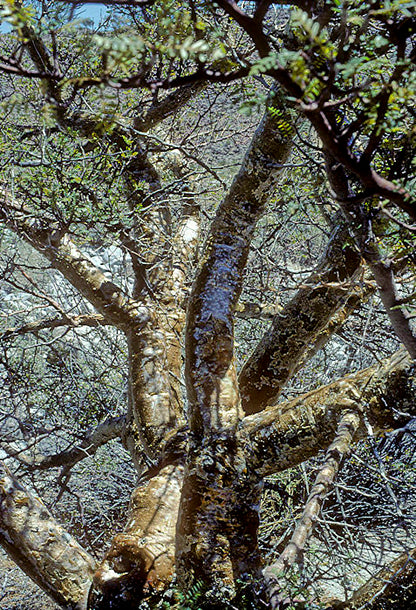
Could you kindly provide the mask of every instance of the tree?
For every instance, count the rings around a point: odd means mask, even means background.
[[[415,27],[414,2],[320,2],[194,3],[111,0],[114,21],[93,32],[88,25],[75,31],[73,3],[44,3],[30,7],[15,1],[2,2],[2,18],[12,24],[14,33],[3,35],[0,63],[3,101],[1,218],[7,230],[3,278],[14,291],[30,293],[32,310],[23,320],[9,308],[2,337],[5,398],[15,410],[3,413],[4,449],[12,464],[33,473],[60,466],[63,489],[74,465],[113,439],[121,438],[139,475],[124,531],[113,538],[110,549],[98,563],[57,522],[41,501],[19,483],[7,466],[1,466],[0,543],[19,565],[64,608],[131,608],[152,591],[167,589],[175,573],[179,591],[201,590],[200,607],[255,604],[256,595],[275,608],[287,603],[282,574],[300,559],[323,501],[353,441],[403,426],[415,415],[414,390],[415,331],[412,324],[414,256]],[[388,359],[294,398],[280,399],[283,388],[323,348],[377,289],[390,325],[384,341]],[[300,464],[324,451],[323,462],[292,538],[281,555],[265,568],[258,545],[259,506],[264,478]],[[274,223],[264,241],[270,244],[280,224],[289,231],[307,217],[310,275],[300,268],[301,284],[279,303],[246,302],[241,298],[245,276],[247,293],[259,294],[250,271],[265,267],[276,276],[266,251],[260,252],[255,230],[264,218]],[[385,568],[384,580],[375,580],[355,594],[343,607],[392,603],[394,587],[410,583],[409,600],[414,599],[414,550]],[[231,184],[220,152],[208,147],[204,157],[204,130],[221,144],[223,115],[227,111],[241,138],[259,121]],[[270,324],[238,373],[236,361],[235,317],[270,319]],[[83,366],[72,367],[69,385],[61,392],[55,385],[76,349],[81,350]],[[10,250],[10,230],[32,253],[24,264]],[[128,388],[114,391],[125,344]],[[40,365],[30,358],[29,336],[35,336],[37,354],[47,354]],[[88,350],[103,354],[88,380]],[[54,269],[75,289],[72,293],[51,275]],[[126,407],[109,415],[108,402],[114,400]],[[94,344],[79,331],[97,328]],[[253,112],[245,124],[235,106]],[[34,316],[41,303],[53,315]],[[39,425],[35,401],[41,405],[45,420]],[[41,344],[46,332],[52,334],[45,353]],[[406,350],[392,355],[397,339]],[[101,390],[83,393],[87,382]],[[38,441],[43,433],[47,440],[42,453]],[[56,295],[43,277],[56,282]],[[218,184],[226,191],[218,204]],[[52,333],[62,328],[70,339]],[[32,250],[48,263],[42,267]],[[181,386],[184,366],[186,397]],[[123,257],[129,261],[123,278]],[[69,440],[72,425],[78,437]]]

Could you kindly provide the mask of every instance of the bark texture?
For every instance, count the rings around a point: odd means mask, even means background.
[[[305,545],[311,535],[316,521],[319,516],[322,504],[326,496],[332,487],[342,462],[349,451],[352,441],[360,423],[360,416],[358,412],[347,411],[342,417],[338,426],[336,437],[329,447],[307,500],[301,517],[297,524],[288,544],[275,562],[266,568],[264,572],[270,603],[272,609],[283,608],[287,602],[287,594],[284,589],[281,577],[295,562],[301,564],[303,560]]]
[[[305,348],[319,340],[322,347],[322,338],[331,336],[325,329],[333,316],[345,305],[354,289],[354,279],[359,280],[361,259],[356,249],[348,244],[349,236],[345,221],[339,218],[330,238],[325,254],[314,273],[306,280],[293,299],[274,318],[270,328],[266,332],[240,373],[239,380],[243,408],[246,414],[257,413],[276,401],[284,385],[301,367],[310,355]]]
[[[234,597],[236,579],[245,580],[259,573],[260,559],[257,542],[258,509],[260,489],[260,479],[244,457],[237,433],[238,422],[242,415],[234,358],[233,333],[234,312],[240,295],[244,269],[254,228],[275,188],[292,146],[293,116],[287,105],[281,104],[279,120],[267,112],[254,136],[241,167],[211,226],[203,259],[195,281],[188,308],[186,343],[186,374],[189,405],[190,445],[180,508],[177,539],[177,575],[182,584],[202,580],[213,600]],[[281,102],[276,94],[273,103]]]
[[[175,536],[179,502],[183,477],[183,465],[170,465],[161,469],[157,475],[136,488],[131,497],[128,520],[124,532],[115,536],[110,549],[94,576],[94,584],[89,596],[89,608],[96,610],[104,610],[110,607],[114,609],[130,609],[148,592],[166,587],[173,577],[175,566]]]
[[[416,387],[415,365],[404,351],[400,351],[380,365],[369,368],[349,376],[297,398],[267,409],[263,412],[246,417],[241,424],[241,433],[247,444],[247,452],[250,456],[252,465],[262,477],[294,466],[312,457],[322,450],[327,448],[335,432],[343,411],[356,407],[367,418],[374,431],[378,433],[405,425],[410,417],[416,416],[416,404],[414,398]],[[357,438],[366,438],[367,430],[363,424],[357,431]]]
[[[44,504],[19,483],[4,464],[0,462],[0,543],[11,557],[27,575],[63,608],[75,610],[85,610],[88,591],[91,583],[95,567],[95,561],[55,520]]]

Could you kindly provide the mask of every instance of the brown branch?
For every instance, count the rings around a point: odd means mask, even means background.
[[[397,336],[407,349],[412,358],[416,358],[416,335],[413,331],[410,324],[410,317],[406,310],[401,306],[401,300],[398,293],[394,277],[392,262],[388,260],[383,260],[371,230],[370,220],[362,207],[350,199],[353,194],[349,184],[348,177],[343,167],[335,162],[331,154],[326,150],[325,157],[327,173],[330,184],[350,225],[351,231],[361,252],[363,257],[369,266],[377,284],[380,298],[385,308],[393,328]]]
[[[325,113],[314,104],[311,105],[302,107],[304,113],[316,130],[325,148],[332,156],[337,161],[348,171],[358,177],[365,190],[365,197],[369,198],[374,195],[378,196],[394,203],[416,222],[416,205],[414,204],[410,195],[405,189],[382,177],[371,167],[370,163],[356,158],[342,137],[341,139],[335,132],[331,123]],[[345,197],[341,197],[340,201],[345,201]],[[290,85],[289,89],[294,89]]]
[[[109,323],[101,314],[85,314],[84,315],[74,316],[66,316],[62,318],[44,319],[31,322],[19,327],[6,329],[0,336],[0,340],[5,340],[20,335],[31,333],[37,334],[39,331],[47,329],[53,329],[61,327],[72,328],[77,328],[82,326],[97,327],[104,326]]]
[[[264,571],[268,594],[272,610],[279,608],[285,603],[287,596],[282,588],[282,574],[288,570],[295,562],[302,563],[305,546],[312,533],[316,521],[320,514],[322,503],[333,485],[341,464],[343,460],[348,453],[355,434],[360,424],[360,418],[358,410],[348,411],[342,415],[337,430],[335,438],[327,450],[307,500],[301,517],[297,524],[289,542],[276,561],[267,567]]]
[[[235,313],[237,318],[246,319],[250,319],[273,320],[278,313],[283,311],[283,307],[278,304],[268,304],[251,302],[239,301],[236,307]]]
[[[94,560],[54,519],[49,511],[39,498],[33,495],[19,483],[4,464],[0,462],[0,543],[10,556],[28,576],[62,607],[77,610],[86,610],[86,598],[95,566]]]
[[[255,45],[260,57],[267,57],[271,50],[270,44],[267,37],[264,32],[262,26],[262,19],[261,18],[264,6],[262,7],[258,14],[253,18],[246,14],[238,5],[234,0],[217,0],[217,4],[237,23],[244,29],[251,38]]]

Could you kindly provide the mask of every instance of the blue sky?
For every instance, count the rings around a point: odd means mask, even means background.
[[[78,8],[77,13],[79,17],[92,19],[96,23],[98,23],[100,19],[100,16],[104,16],[106,11],[106,7],[102,4],[87,4],[82,7]],[[5,32],[10,31],[10,26],[5,22],[0,22],[0,32]]]
[[[106,11],[106,7],[102,4],[93,5],[91,4],[86,4],[82,9],[78,9],[78,13],[84,18],[89,18],[94,20],[94,22],[99,22],[100,16],[104,16]]]

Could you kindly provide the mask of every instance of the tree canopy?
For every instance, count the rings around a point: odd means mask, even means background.
[[[415,411],[415,285],[416,1],[360,2],[353,0],[235,2],[231,0],[107,0],[108,13],[100,25],[82,18],[83,2],[29,2],[0,0],[0,20],[10,28],[0,35],[1,157],[0,198],[3,318],[1,322],[0,491],[0,543],[16,563],[62,607],[95,609],[147,607],[240,608],[272,607],[393,608],[401,597],[414,604],[414,468],[412,439]],[[370,547],[384,546],[367,525],[363,531],[356,525],[360,506],[371,513],[371,499],[390,514],[381,531],[394,541],[390,555],[374,561],[376,569],[353,585],[327,568],[338,587],[336,594],[325,586],[322,522],[339,547],[354,546],[354,526]],[[117,514],[120,495],[131,498],[124,515]],[[300,580],[291,585],[295,564],[299,566]],[[75,504],[83,517],[73,517]]]

